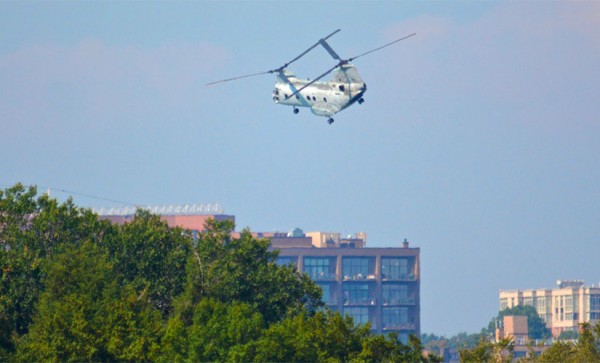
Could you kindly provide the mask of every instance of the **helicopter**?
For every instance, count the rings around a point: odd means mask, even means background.
[[[327,117],[328,124],[332,124],[334,120],[332,116],[356,103],[361,104],[365,101],[363,97],[367,89],[366,83],[362,79],[355,67],[351,62],[361,57],[377,51],[415,35],[416,33],[408,35],[353,57],[342,59],[326,41],[342,29],[338,29],[323,38],[296,57],[279,67],[271,70],[239,76],[208,83],[206,86],[267,74],[276,74],[276,80],[272,96],[273,101],[277,104],[292,106],[294,115],[299,113],[299,107],[309,107],[314,115]],[[322,74],[312,80],[298,78],[287,67],[320,45],[325,49],[337,63]],[[322,83],[321,79],[333,72],[333,77],[328,81]]]

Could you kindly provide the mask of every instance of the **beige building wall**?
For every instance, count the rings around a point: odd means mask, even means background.
[[[559,280],[557,283],[557,288],[552,289],[500,291],[500,310],[507,308],[511,308],[518,305],[530,305],[535,307],[538,314],[546,323],[546,325],[552,332],[553,336],[557,337],[564,331],[578,330],[581,323],[600,321],[600,287],[585,287],[583,281],[573,280]]]
[[[307,232],[305,236],[312,238],[312,245],[318,248],[335,247],[339,247],[340,243],[340,233],[322,232]],[[327,244],[329,240],[329,245]]]

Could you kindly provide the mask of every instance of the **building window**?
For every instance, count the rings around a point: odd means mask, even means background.
[[[375,304],[375,299],[370,297],[369,290],[369,284],[365,283],[345,283],[343,286],[344,301],[344,305],[364,305]]]
[[[600,311],[600,295],[590,295],[590,310],[595,311]]]
[[[374,279],[374,276],[372,267],[371,258],[367,257],[343,257],[343,270],[344,280],[355,280],[370,279]]]
[[[282,266],[291,265],[296,268],[297,268],[297,257],[293,256],[279,256],[276,261],[277,265]]]
[[[355,324],[367,324],[369,321],[369,314],[368,307],[347,307],[343,309],[344,313],[344,314],[350,316],[353,320]]]
[[[335,266],[330,257],[304,257],[304,272],[308,274],[310,278],[316,281],[321,280],[326,280],[335,279],[335,271],[334,273]]]
[[[534,298],[532,297],[525,297],[523,301],[523,305],[526,306],[535,306],[534,302]]]
[[[382,265],[381,268],[382,279],[395,280],[414,280],[414,274],[409,269],[409,258],[393,257],[382,257],[381,262]]]
[[[321,288],[323,293],[322,298],[323,302],[327,305],[335,305],[337,304],[337,300],[335,297],[335,289],[332,289],[330,284],[328,283],[318,283],[320,284],[316,284]],[[333,292],[334,294],[331,293]]]
[[[403,307],[395,308],[383,307],[383,329],[399,329],[406,328],[406,326],[409,322],[408,315],[408,307]]]
[[[404,284],[384,284],[382,287],[382,292],[383,304],[386,305],[414,304],[414,299],[409,299],[408,294],[408,286]]]

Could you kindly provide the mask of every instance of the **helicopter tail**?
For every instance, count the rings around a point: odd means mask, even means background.
[[[332,81],[336,82],[349,83],[364,83],[358,72],[354,66],[350,64],[344,64],[338,69],[333,73]]]

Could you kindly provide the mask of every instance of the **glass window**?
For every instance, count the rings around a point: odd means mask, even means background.
[[[372,273],[372,267],[371,258],[367,257],[343,257],[343,270],[344,280],[358,280],[370,278],[373,274]]]
[[[328,284],[317,284],[322,290],[323,296],[322,294],[322,299],[325,304],[327,305],[331,303],[331,296],[330,285]]]
[[[414,279],[414,274],[409,271],[409,259],[401,257],[383,257],[381,260],[382,265],[381,268],[382,279],[409,280]]]
[[[292,265],[295,267],[297,267],[297,257],[293,256],[279,256],[276,261],[277,265],[281,266],[288,265]]]
[[[600,310],[600,295],[590,295],[590,310],[596,311]]]
[[[411,302],[408,297],[408,286],[404,284],[383,284],[382,289],[383,305],[396,305],[412,303]]]
[[[370,299],[369,292],[369,285],[366,283],[346,283],[343,285],[344,303],[346,305],[360,305],[371,304],[372,300],[374,305],[374,299]]]
[[[316,280],[322,280],[335,279],[335,265],[330,257],[304,257],[304,272],[308,274],[311,279]]]
[[[383,310],[383,329],[401,329],[404,325],[408,323],[408,307],[398,307],[394,308],[384,307]]]
[[[355,324],[365,324],[369,322],[369,318],[368,307],[347,307],[343,310],[345,315],[352,317]]]

